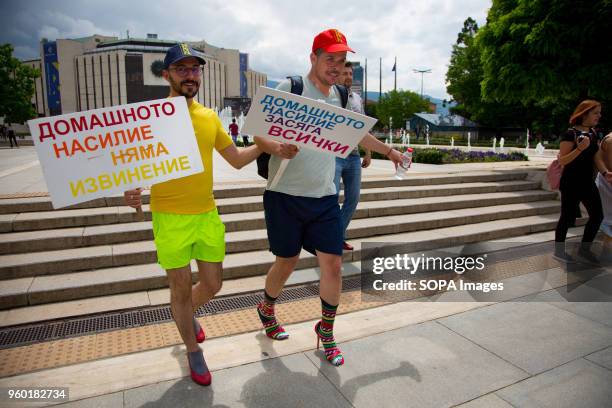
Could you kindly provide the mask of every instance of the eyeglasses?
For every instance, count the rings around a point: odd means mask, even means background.
[[[197,76],[199,76],[202,72],[202,68],[201,66],[193,67],[188,67],[181,66],[174,68],[170,68],[170,70],[174,70],[180,77],[186,77],[190,74]]]

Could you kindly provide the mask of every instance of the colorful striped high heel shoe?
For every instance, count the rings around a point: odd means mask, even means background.
[[[315,326],[314,330],[317,336],[317,350],[320,346],[320,341],[323,345],[326,358],[332,365],[336,366],[340,366],[344,364],[344,359],[342,353],[336,344],[335,340],[333,336],[333,331],[327,332],[320,328],[321,324],[320,320]]]
[[[260,319],[265,330],[266,336],[272,339],[277,340],[285,340],[290,336],[284,329],[277,321],[274,312],[274,308],[269,307],[266,303],[262,302],[257,305],[257,312]]]

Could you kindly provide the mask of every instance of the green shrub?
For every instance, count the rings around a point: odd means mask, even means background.
[[[441,164],[444,162],[444,158],[445,154],[441,151],[437,149],[416,149],[413,155],[413,160],[415,163],[436,164]]]

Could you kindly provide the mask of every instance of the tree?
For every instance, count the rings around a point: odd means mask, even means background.
[[[35,108],[32,106],[31,99],[34,93],[34,80],[41,75],[39,71],[23,64],[17,59],[12,56],[13,48],[10,44],[4,44],[0,46],[0,117],[4,117],[5,123],[22,123],[36,116]]]
[[[382,124],[389,127],[389,118],[391,117],[395,128],[404,127],[407,120],[416,113],[429,110],[429,102],[423,99],[417,94],[411,91],[397,90],[389,92],[382,96],[380,101],[376,107],[376,115]]]
[[[487,101],[521,105],[539,113],[534,121],[548,127],[551,121],[567,127],[567,120],[572,110],[581,99],[593,98],[612,103],[612,42],[604,39],[609,37],[609,22],[612,18],[612,2],[608,0],[581,2],[565,0],[494,0],[487,19],[487,24],[478,32],[477,41],[481,54],[483,77],[481,85],[481,95]]]
[[[374,129],[382,129],[383,127],[376,113],[377,111],[377,107],[378,103],[375,101],[371,100],[368,100],[364,101],[364,114],[373,118],[377,119],[377,121],[375,125],[374,124]]]
[[[481,102],[480,91],[480,84],[482,80],[483,74],[482,68],[480,62],[480,51],[474,43],[474,38],[478,30],[478,25],[470,16],[465,21],[462,31],[459,33],[456,42],[453,46],[449,67],[446,75],[447,91],[453,98],[457,102],[457,106],[453,108],[454,112],[473,120],[479,120],[480,106]]]
[[[501,128],[501,127],[523,125],[526,112],[522,106],[514,104],[508,104],[497,101],[485,101],[481,95],[481,85],[484,75],[481,60],[481,51],[476,39],[479,28],[475,20],[469,17],[465,20],[462,30],[458,34],[456,42],[453,46],[449,67],[446,75],[447,91],[458,104],[451,111],[486,126]]]

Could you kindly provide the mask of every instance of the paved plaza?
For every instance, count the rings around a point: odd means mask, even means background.
[[[575,286],[569,285],[572,272],[557,266],[504,278],[508,295],[502,300],[476,302],[427,298],[386,304],[341,315],[336,322],[336,337],[347,361],[344,366],[334,367],[327,363],[323,353],[315,349],[314,320],[286,325],[291,339],[274,343],[258,331],[215,337],[203,343],[204,352],[213,374],[213,386],[200,388],[189,379],[182,346],[166,347],[1,378],[0,387],[66,386],[70,388],[71,402],[61,405],[67,407],[471,407],[612,407],[612,267],[597,267],[593,278]],[[39,195],[48,191],[33,146],[16,149],[0,148],[0,197]],[[483,170],[544,169],[552,157],[534,155],[529,162],[444,165],[413,164],[412,174],[466,174]],[[216,186],[261,183],[253,163],[239,172],[219,160],[215,160]],[[364,178],[394,177],[387,161],[376,160],[364,173]],[[515,241],[540,243],[552,240],[553,232],[547,231],[525,237],[515,237]],[[569,235],[576,238],[583,230],[575,227]],[[533,281],[543,282],[534,290]],[[591,301],[569,302],[577,298]]]

